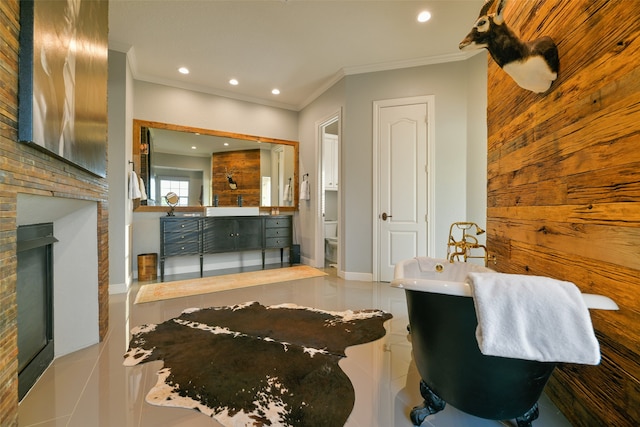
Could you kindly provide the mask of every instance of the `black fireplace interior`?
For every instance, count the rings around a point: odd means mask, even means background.
[[[53,223],[19,226],[17,232],[17,318],[18,340],[18,383],[19,399],[22,399],[52,361],[54,356],[53,333],[53,243],[57,241],[53,235]]]

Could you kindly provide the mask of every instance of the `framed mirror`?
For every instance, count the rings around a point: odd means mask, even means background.
[[[164,195],[174,191],[179,197],[179,203],[174,211],[193,212],[212,206],[231,206],[260,207],[266,210],[276,207],[281,211],[293,211],[298,209],[298,169],[299,155],[298,142],[251,135],[242,134],[133,119],[133,168],[140,177],[146,199],[135,199],[134,211],[166,211],[168,207]]]

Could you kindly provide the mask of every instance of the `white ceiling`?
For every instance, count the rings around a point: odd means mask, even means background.
[[[237,0],[229,1],[207,0],[110,0],[109,48],[128,53],[134,79],[180,87],[295,110],[299,110],[345,75],[422,65],[464,59],[470,55],[459,53],[458,45],[471,28],[485,0],[435,0],[413,1],[354,0],[350,1],[320,0]],[[422,24],[417,22],[417,13],[428,9],[432,15],[431,21]],[[183,76],[176,71],[181,66],[189,67],[191,73]],[[228,82],[232,77],[240,81],[239,85],[231,86]],[[274,86],[281,90],[280,96],[270,94]]]

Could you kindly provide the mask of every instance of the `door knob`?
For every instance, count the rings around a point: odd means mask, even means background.
[[[384,211],[381,215],[382,220],[385,221],[388,219],[386,218],[390,218],[393,216],[391,215],[387,215],[386,211],[385,213]]]

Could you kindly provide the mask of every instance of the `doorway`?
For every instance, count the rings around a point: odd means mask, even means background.
[[[342,231],[340,208],[340,141],[341,137],[340,114],[338,111],[317,124],[318,139],[319,179],[318,223],[316,255],[316,265],[321,267],[334,268],[339,272],[341,264],[340,254],[342,245],[340,236]]]
[[[393,280],[394,268],[397,262],[417,256],[428,256],[433,248],[433,205],[432,200],[434,192],[432,174],[434,161],[433,96],[416,97],[374,102],[374,195],[373,266],[374,280],[387,282]]]

